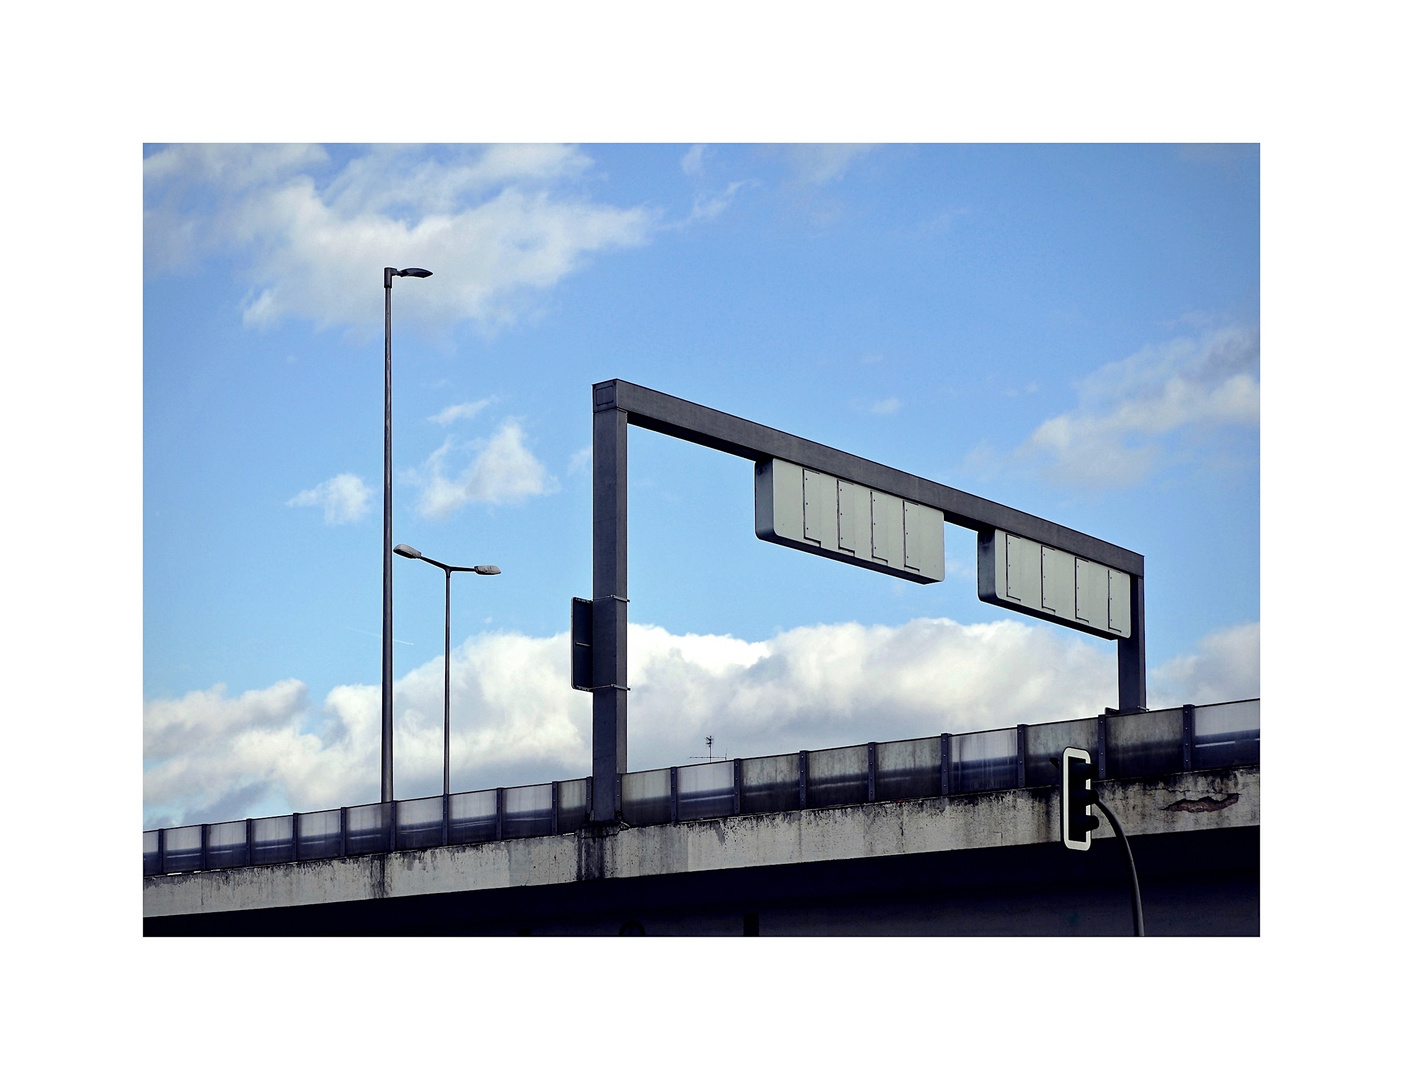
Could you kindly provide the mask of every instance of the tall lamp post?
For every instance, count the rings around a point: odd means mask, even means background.
[[[451,574],[456,571],[489,576],[500,574],[500,570],[496,565],[454,566],[443,563],[428,557],[409,545],[399,544],[394,547],[394,553],[407,558],[423,561],[440,568],[445,572],[445,599],[444,702],[443,737],[444,741],[443,762],[443,794],[446,799],[449,793],[449,710],[450,688],[449,676],[450,624],[450,588]]]
[[[397,269],[385,266],[383,276],[385,295],[385,349],[383,543],[382,592],[382,709],[381,802],[393,802],[393,741],[392,722],[393,646],[392,585],[392,460],[391,409],[391,292],[394,277],[429,277],[432,272],[419,268]]]

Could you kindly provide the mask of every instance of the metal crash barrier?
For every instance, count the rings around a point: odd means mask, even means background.
[[[622,823],[637,827],[746,814],[786,812],[869,802],[925,798],[1058,784],[1059,770],[1052,760],[1068,745],[1093,749],[1099,779],[1114,779],[1253,764],[1260,762],[1260,698],[1235,702],[1069,720],[1045,724],[706,763],[622,774],[618,794]],[[208,824],[144,831],[144,875],[185,873],[573,833],[587,823],[593,784],[588,778]]]

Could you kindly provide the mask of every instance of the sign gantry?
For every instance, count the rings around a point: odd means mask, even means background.
[[[761,539],[925,584],[944,580],[944,522],[978,532],[978,595],[983,601],[1118,642],[1119,711],[1142,711],[1146,704],[1143,556],[1086,534],[918,476],[630,382],[613,380],[593,385],[593,599],[572,606],[572,684],[593,693],[592,822],[612,823],[618,816],[618,777],[627,770],[628,426],[633,425],[755,461],[755,533]]]

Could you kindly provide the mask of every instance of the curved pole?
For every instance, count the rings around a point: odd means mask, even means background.
[[[1113,829],[1120,842],[1129,872],[1132,890],[1132,915],[1134,936],[1145,937],[1140,888],[1131,850],[1127,838],[1117,817],[1103,801],[1097,791],[1094,799],[1095,803],[1110,821]]]

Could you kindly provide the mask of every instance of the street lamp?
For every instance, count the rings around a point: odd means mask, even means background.
[[[488,576],[500,574],[500,569],[495,565],[454,566],[437,561],[424,555],[416,549],[405,544],[394,546],[394,553],[407,558],[423,561],[438,567],[445,572],[445,588],[444,715],[443,725],[444,751],[443,795],[447,798],[449,791],[449,711],[450,687],[449,680],[450,588],[451,574],[456,571]]]
[[[392,721],[393,647],[392,586],[392,479],[391,398],[391,293],[394,277],[429,277],[432,272],[419,268],[397,269],[385,266],[383,279],[385,292],[385,361],[384,428],[383,560],[382,577],[382,711],[381,802],[393,802],[393,744]]]

